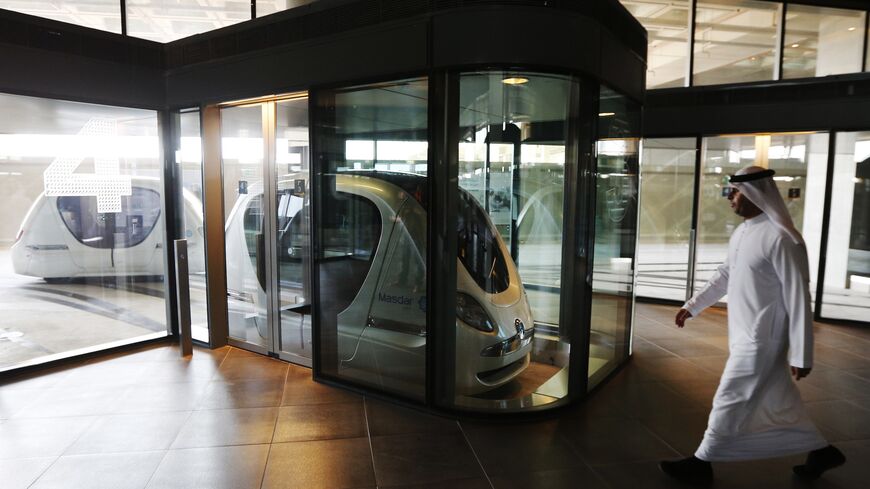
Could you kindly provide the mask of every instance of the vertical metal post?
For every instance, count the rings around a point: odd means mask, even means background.
[[[223,183],[221,152],[221,134],[220,109],[216,106],[204,106],[201,111],[201,124],[203,163],[203,201],[206,257],[209,330],[209,342],[212,349],[226,345],[229,336],[227,302]]]
[[[862,62],[863,70],[861,71],[866,71],[870,70],[870,66],[868,66],[867,57],[868,59],[868,40],[870,40],[870,10],[865,13],[865,25],[864,30],[863,49],[862,53],[863,55]]]
[[[182,356],[187,356],[192,354],[192,339],[190,305],[189,278],[188,266],[187,239],[176,239],[174,242],[174,252],[176,275],[177,318],[178,318],[180,344]]]
[[[782,80],[785,39],[785,27],[788,3],[784,3],[779,6],[780,12],[780,21],[777,27],[777,48],[776,52],[777,58],[774,68],[775,70],[773,78],[775,80]]]
[[[126,0],[120,0],[119,2],[120,10],[121,34],[125,36],[128,35],[128,31],[127,24],[128,22],[126,8]]]
[[[702,159],[702,155],[705,149],[702,136],[698,136],[696,139],[695,151],[696,150],[694,171],[692,212],[690,224],[689,247],[689,254],[687,266],[686,301],[693,295],[696,263],[697,231],[699,216],[700,186],[700,178]]]
[[[829,133],[829,142],[825,193],[824,200],[823,217],[821,233],[821,239],[819,251],[819,263],[816,288],[816,292],[814,312],[814,320],[822,320],[822,314],[824,286],[824,279],[826,271],[826,266],[828,239],[830,227],[830,218],[834,170],[836,158],[837,134],[834,130]]]
[[[694,58],[695,32],[695,25],[697,4],[697,0],[691,0],[688,21],[688,28],[689,32],[687,50],[687,61],[686,74],[684,82],[684,87],[691,87],[693,84]]]
[[[262,104],[262,127],[264,144],[263,175],[263,196],[264,234],[265,244],[264,248],[265,272],[266,314],[268,323],[270,327],[270,345],[267,349],[276,356],[281,349],[280,340],[280,300],[278,280],[277,253],[276,247],[277,243],[277,188],[275,163],[276,159],[276,102],[270,101]]]

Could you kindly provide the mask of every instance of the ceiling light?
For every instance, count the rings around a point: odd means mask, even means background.
[[[848,30],[849,31],[851,32],[856,30],[856,27],[849,27]]]
[[[528,78],[520,77],[507,77],[509,78],[505,78],[501,81],[505,84],[510,85],[521,85],[526,83],[529,81]]]
[[[615,113],[613,112],[601,112],[600,114],[599,112],[599,117],[610,117],[615,115]]]
[[[793,48],[797,48],[801,46],[797,43],[795,43],[790,46]]]

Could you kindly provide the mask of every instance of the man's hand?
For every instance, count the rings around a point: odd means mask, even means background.
[[[791,373],[795,378],[796,382],[803,378],[809,375],[812,369],[810,368],[803,368],[791,366]]]
[[[681,308],[678,312],[675,319],[675,323],[679,328],[683,328],[686,320],[692,317],[692,314],[688,310]]]

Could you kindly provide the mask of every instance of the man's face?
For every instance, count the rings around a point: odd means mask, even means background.
[[[731,207],[737,215],[746,218],[751,218],[763,212],[734,186],[729,188],[728,198]]]

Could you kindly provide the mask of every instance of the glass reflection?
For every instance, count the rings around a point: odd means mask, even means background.
[[[510,409],[553,402],[567,395],[568,334],[560,323],[563,209],[566,157],[566,136],[570,106],[579,89],[570,77],[532,73],[485,72],[463,74],[460,78],[460,113],[457,295],[456,358],[456,405],[475,408],[497,407]]]
[[[309,184],[308,97],[296,97],[276,102],[276,148],[275,169],[277,189],[276,198],[277,242],[276,251],[278,267],[278,285],[281,332],[280,339],[280,351],[309,360],[312,354],[310,284],[309,276],[310,264],[309,235],[310,197]]]
[[[695,270],[695,291],[703,286],[726,257],[729,237],[742,221],[733,211],[724,199],[724,192],[728,184],[728,177],[744,166],[755,165],[776,170],[775,180],[797,229],[802,233],[806,243],[810,263],[811,283],[810,291],[814,294],[817,275],[826,174],[828,143],[828,134],[799,133],[795,134],[770,134],[705,138],[700,179],[699,214]],[[727,303],[727,296],[721,300]]]
[[[262,106],[258,104],[246,106],[221,108],[221,154],[223,166],[224,207],[226,228],[226,277],[229,329],[230,337],[268,349],[271,347],[271,333],[267,319],[266,290],[266,266],[263,192],[264,188],[263,173],[264,143],[262,131]]]
[[[312,229],[319,244],[314,258],[315,272],[318,281],[316,306],[320,320],[320,367],[323,374],[417,399],[425,398],[427,322],[426,317],[427,198],[428,82],[423,79],[401,81],[330,91],[319,91],[317,137],[321,153],[315,194],[318,200],[316,225]]]
[[[637,296],[685,301],[688,276],[690,236],[692,225],[692,214],[696,150],[696,138],[675,138],[671,139],[644,139],[643,144],[643,154],[641,162],[641,208],[639,222],[637,258]]]
[[[849,133],[837,133],[832,195],[829,233],[828,237],[822,312],[823,317],[848,320],[867,321],[870,316],[870,132],[853,132]]]
[[[127,33],[131,36],[166,43],[189,36],[217,29],[251,19],[250,2],[242,1],[212,0],[126,0]],[[117,4],[119,0],[108,0]]]
[[[38,1],[16,0],[0,0],[0,8],[55,20],[81,26],[102,30],[119,34],[122,32],[121,21],[120,0],[42,0]]]
[[[0,240],[0,305],[5,321],[0,327],[0,370],[60,358],[73,354],[167,335],[164,276],[165,253],[162,169],[156,112],[150,111],[0,94]]]
[[[640,112],[639,105],[606,87],[601,87],[598,125],[595,220],[589,362],[589,389],[596,385],[628,356],[634,298],[634,260],[637,228]]]
[[[258,18],[268,15],[306,5],[314,2],[318,0],[256,0],[256,14]]]
[[[864,35],[865,13],[859,11],[799,5],[788,5],[785,28],[783,67],[783,78],[816,77],[861,71]]]
[[[621,2],[644,27],[648,34],[647,71],[647,88],[666,88],[686,86],[689,53],[690,13],[690,0],[674,0],[665,2],[653,0],[621,0]]]
[[[181,112],[179,117],[180,145],[176,153],[176,162],[182,188],[182,199],[184,203],[184,210],[182,214],[182,235],[187,241],[189,265],[190,297],[190,308],[193,339],[205,342],[209,341],[207,301],[207,286],[205,260],[205,233],[203,225],[202,148],[200,125],[200,112],[196,110]]]
[[[782,3],[753,0],[698,0],[696,12],[693,84],[704,85],[773,80],[777,61],[778,37],[777,33]]]

